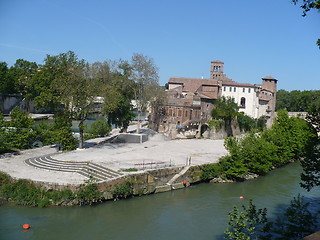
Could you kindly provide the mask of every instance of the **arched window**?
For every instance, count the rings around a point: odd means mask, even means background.
[[[245,108],[246,102],[246,101],[245,97],[242,97],[240,103],[240,107]]]

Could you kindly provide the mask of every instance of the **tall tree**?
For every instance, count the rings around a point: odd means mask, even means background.
[[[320,105],[311,105],[307,116],[307,120],[309,123],[311,128],[316,132],[318,137],[314,138],[309,144],[307,150],[306,157],[301,160],[301,164],[303,168],[303,172],[301,175],[301,186],[309,191],[316,186],[320,186],[320,140],[319,136],[320,132]]]
[[[8,94],[17,93],[17,84],[12,77],[9,72],[9,70],[6,62],[0,62],[0,94]]]
[[[137,53],[133,55],[131,63],[132,69],[132,79],[135,83],[134,94],[135,101],[138,114],[137,119],[138,117],[137,133],[141,132],[140,131],[140,125],[141,113],[147,110],[148,105],[153,98],[157,87],[159,86],[158,80],[159,80],[158,72],[158,68],[155,64],[153,59],[149,57],[142,54],[137,54]]]
[[[33,75],[37,72],[38,68],[38,67],[37,63],[28,61],[23,59],[17,59],[15,63],[10,69],[9,73],[12,79],[17,82],[17,91],[22,94],[25,95],[27,92],[27,86],[29,82]]]
[[[101,112],[106,115],[110,124],[115,124],[116,127],[121,127],[123,132],[128,127],[129,123],[133,118],[134,116],[132,111],[131,100],[133,97],[133,81],[129,79],[130,70],[130,66],[127,62],[122,60],[116,61],[107,60],[109,61],[97,62],[93,63],[90,67],[91,74],[90,75],[95,82],[100,86],[97,90],[97,94],[102,97],[101,108]]]
[[[237,104],[235,103],[234,99],[229,97],[227,98],[223,96],[217,100],[214,105],[214,107],[212,111],[212,117],[213,119],[222,120],[224,121],[228,136],[233,136],[231,124],[232,122],[236,117],[238,113],[239,108]]]
[[[47,55],[45,63],[41,68],[38,74],[34,77],[33,82],[34,90],[32,94],[38,105],[42,107],[50,107],[56,109],[63,107],[64,111],[68,112],[67,116],[74,120],[79,121],[78,128],[79,126],[80,139],[79,148],[83,148],[83,142],[84,122],[94,105],[95,99],[99,85],[90,76],[89,65],[83,60],[79,60],[77,56],[74,52],[70,51],[69,52],[60,54],[56,56]]]

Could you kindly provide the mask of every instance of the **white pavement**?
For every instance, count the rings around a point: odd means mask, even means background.
[[[77,173],[67,173],[41,169],[30,166],[24,163],[25,159],[51,154],[52,158],[59,160],[82,162],[80,161],[92,162],[113,170],[118,171],[130,168],[136,168],[140,170],[155,168],[161,168],[171,166],[184,166],[190,162],[193,165],[199,165],[207,163],[217,163],[219,158],[226,155],[227,151],[224,147],[224,140],[197,139],[175,140],[166,140],[161,134],[157,134],[149,138],[149,141],[139,144],[134,143],[116,144],[105,144],[80,150],[76,150],[68,152],[58,153],[56,148],[46,147],[30,150],[22,151],[20,155],[0,159],[0,170],[7,173],[15,178],[21,178],[30,179],[37,181],[52,183],[56,183],[61,185],[74,184],[82,184],[87,178]]]

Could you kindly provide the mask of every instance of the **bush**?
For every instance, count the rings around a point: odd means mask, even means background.
[[[279,167],[284,165],[297,158],[297,159],[306,156],[306,150],[309,142],[315,137],[315,133],[311,130],[306,121],[302,119],[293,117],[289,118],[286,111],[279,111],[278,116],[272,128],[261,133],[251,133],[240,139],[231,137],[225,140],[225,146],[230,155],[222,158],[219,164],[222,170],[222,174],[231,179],[243,178],[248,173],[254,173],[259,175],[263,175],[270,171],[274,167]],[[204,173],[204,178],[211,177],[213,170]]]
[[[111,131],[111,127],[109,123],[103,118],[98,118],[98,119],[94,121],[91,125],[90,129],[87,131],[94,137],[102,137],[108,135]]]
[[[256,128],[256,120],[247,115],[246,115],[243,113],[239,113],[238,117],[237,115],[237,119],[239,126],[240,130],[243,131],[247,132]]]
[[[202,169],[201,175],[200,177],[202,181],[207,181],[219,176],[220,176],[223,171],[222,166],[221,164],[207,164],[202,166],[201,167],[201,171]]]
[[[129,181],[123,181],[125,182],[121,182],[115,185],[111,192],[113,195],[113,197],[117,199],[130,197],[131,196],[133,195],[132,183]]]
[[[93,183],[88,183],[90,184],[84,184],[80,185],[78,189],[75,193],[76,198],[80,201],[80,205],[85,204],[91,204],[100,200],[102,195],[102,194],[98,189],[98,185]]]

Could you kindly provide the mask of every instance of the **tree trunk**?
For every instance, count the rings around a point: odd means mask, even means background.
[[[228,137],[232,137],[233,135],[232,124],[232,120],[227,120],[226,123],[226,129],[227,135]]]
[[[140,131],[140,123],[141,113],[142,112],[138,111],[138,117],[137,115],[138,120],[137,127],[137,132],[139,135]]]
[[[84,131],[84,125],[82,119],[79,123],[78,128],[79,126],[79,133],[80,137],[79,148],[82,149],[83,149],[84,145],[84,137],[83,139]]]

